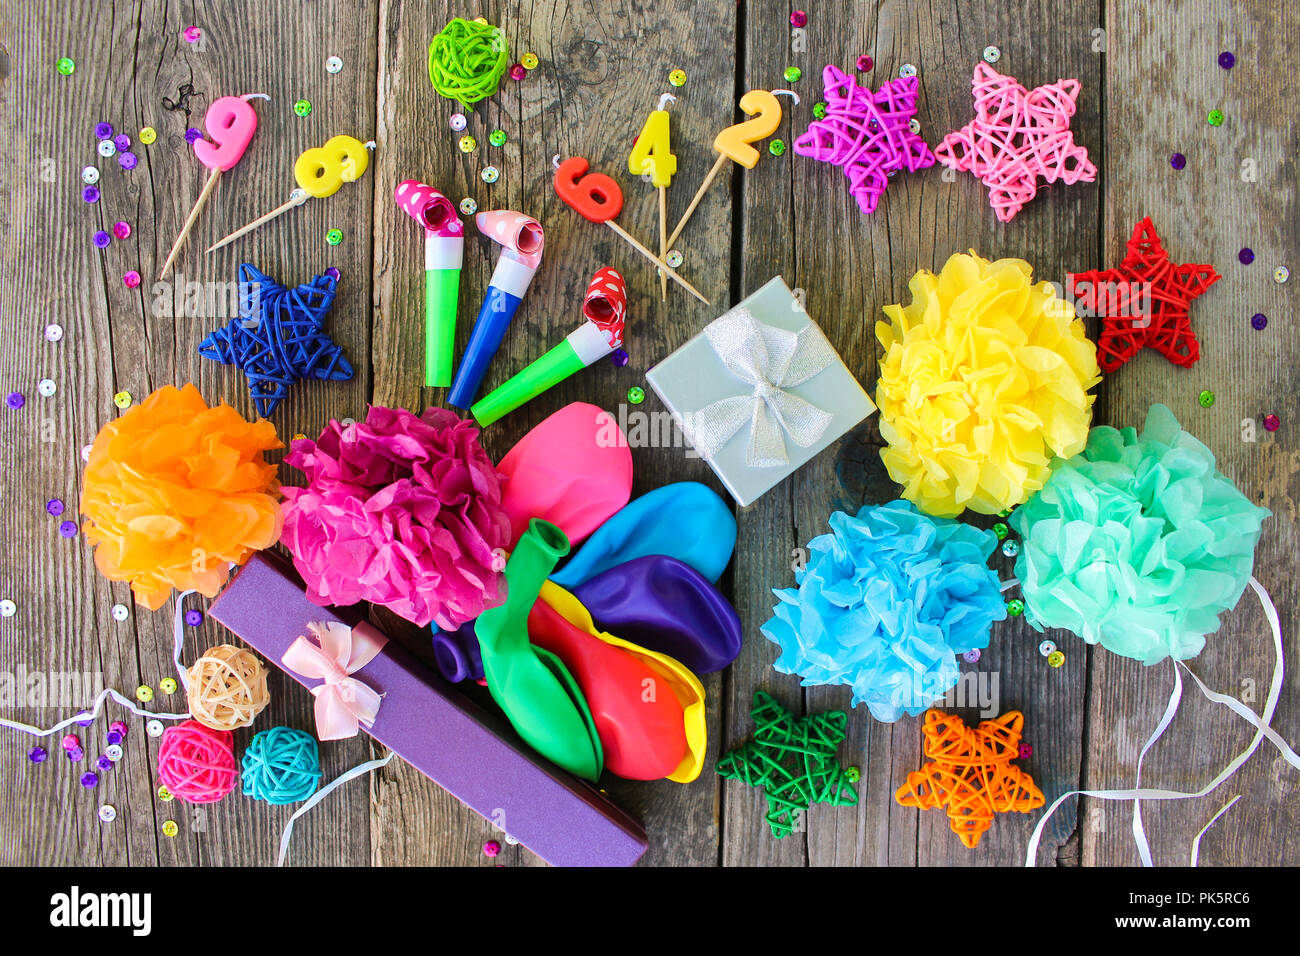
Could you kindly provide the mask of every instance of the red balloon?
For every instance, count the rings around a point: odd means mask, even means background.
[[[576,627],[540,598],[529,613],[528,630],[530,642],[559,656],[578,683],[589,706],[602,745],[606,769],[621,778],[639,780],[657,780],[672,774],[688,751],[682,706],[665,680],[631,654]]]
[[[622,209],[623,197],[620,187],[611,177],[602,173],[591,173],[584,176],[589,167],[588,161],[581,157],[572,157],[559,165],[554,178],[554,184],[558,195],[563,201],[590,221],[603,222],[615,219]]]

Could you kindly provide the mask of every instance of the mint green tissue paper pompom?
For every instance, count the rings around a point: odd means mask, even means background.
[[[1121,655],[1153,664],[1166,658],[1185,659],[1196,656],[1220,624],[1219,615],[1236,605],[1252,574],[1254,550],[1269,511],[1252,504],[1216,467],[1215,458],[1206,446],[1183,430],[1167,406],[1151,406],[1143,430],[1093,427],[1085,451],[1070,459],[1055,461],[1045,486],[1012,514],[1009,520],[1024,542],[1015,567],[1026,603],[1025,617],[1035,629],[1061,628]]]

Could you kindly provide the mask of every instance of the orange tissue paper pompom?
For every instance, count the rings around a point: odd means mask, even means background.
[[[83,526],[100,572],[111,580],[130,581],[137,604],[157,610],[175,589],[192,589],[212,598],[226,581],[230,564],[243,564],[253,552],[272,546],[282,531],[276,467],[264,461],[263,452],[283,447],[270,421],[249,422],[225,403],[209,408],[194,384],[164,386],[119,418],[105,425],[96,437],[85,468],[80,510],[88,519]]]

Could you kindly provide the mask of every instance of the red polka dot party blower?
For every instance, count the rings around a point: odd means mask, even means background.
[[[605,267],[595,273],[584,296],[582,311],[586,321],[545,354],[471,407],[470,411],[480,426],[486,426],[538,396],[551,387],[621,347],[625,323],[627,290],[623,276],[613,268]]]

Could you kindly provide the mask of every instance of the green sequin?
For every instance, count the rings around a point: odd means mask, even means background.
[[[300,99],[294,103],[293,108],[296,115],[300,117],[306,117],[310,115],[312,111],[312,104],[307,99]]]

